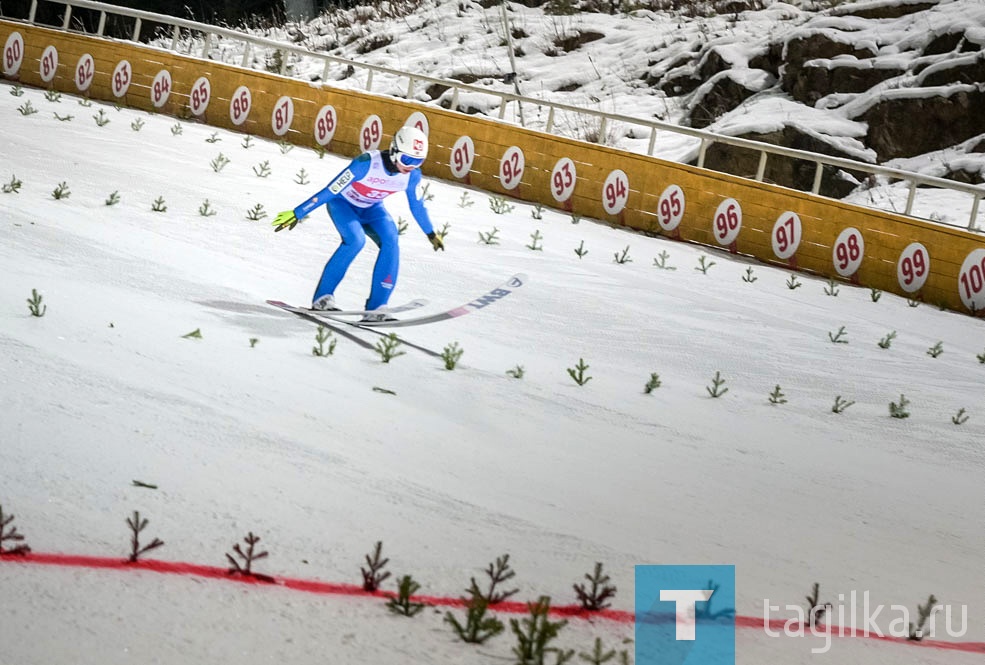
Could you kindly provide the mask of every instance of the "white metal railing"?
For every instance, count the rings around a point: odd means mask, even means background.
[[[707,148],[716,143],[759,152],[759,161],[755,180],[762,181],[770,156],[781,156],[815,163],[815,172],[811,193],[819,195],[823,170],[827,166],[865,173],[906,183],[908,188],[907,202],[903,214],[912,215],[917,188],[921,186],[960,192],[972,196],[971,209],[966,229],[985,233],[975,225],[981,201],[985,194],[985,186],[967,184],[942,178],[740,138],[727,136],[659,121],[589,109],[508,92],[356,61],[311,50],[305,47],[252,35],[238,31],[179,18],[87,0],[40,0],[65,7],[61,30],[71,30],[73,8],[99,11],[99,21],[95,36],[104,36],[107,15],[130,17],[136,21],[130,40],[139,42],[144,20],[169,26],[171,35],[170,51],[178,53],[183,31],[201,35],[201,47],[192,52],[191,44],[187,55],[208,59],[219,37],[244,45],[240,66],[246,68],[257,48],[294,54],[299,58],[313,58],[324,63],[322,80],[328,80],[332,65],[365,72],[365,90],[372,91],[375,73],[407,82],[405,98],[413,99],[416,87],[421,84],[437,84],[452,90],[450,108],[458,111],[461,92],[499,98],[499,120],[503,120],[508,106],[512,101],[548,111],[543,132],[552,133],[558,111],[591,118],[598,122],[599,135],[604,137],[607,124],[617,122],[650,130],[646,154],[653,156],[658,132],[664,131],[697,139],[700,143],[696,165],[703,168]],[[32,0],[27,23],[35,25],[39,0]],[[290,58],[281,57],[280,75],[287,76]]]

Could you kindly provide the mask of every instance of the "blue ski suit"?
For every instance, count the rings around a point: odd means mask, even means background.
[[[326,205],[330,216],[342,239],[342,243],[327,262],[315,291],[313,301],[326,294],[333,294],[352,262],[365,245],[367,234],[380,249],[373,271],[371,291],[364,307],[369,311],[386,305],[397,282],[399,266],[398,232],[392,218],[383,205],[382,200],[397,192],[404,191],[416,222],[425,234],[433,233],[433,225],[423,201],[420,185],[422,178],[419,168],[406,173],[391,172],[385,167],[383,154],[377,150],[362,154],[354,159],[322,190],[293,210],[296,218],[301,220],[322,204]]]

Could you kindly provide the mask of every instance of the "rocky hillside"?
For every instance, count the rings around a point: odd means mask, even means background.
[[[685,98],[686,123],[752,139],[823,153],[920,169],[919,159],[908,164],[909,158],[938,154],[933,174],[966,182],[983,183],[985,143],[985,3],[871,2],[841,5],[820,13],[796,28],[738,54],[732,44],[708,44],[683,63],[655,63],[646,80],[669,95]],[[761,129],[752,124],[743,131],[739,117],[782,100],[788,107],[789,118],[780,126]],[[755,172],[757,157],[720,149],[710,151],[707,166],[737,173]],[[810,187],[814,171],[808,167],[799,172],[792,163],[777,160],[767,178],[803,189]],[[857,124],[858,134],[827,135],[813,110]],[[843,196],[858,184],[843,174],[832,174],[824,180],[825,194]]]

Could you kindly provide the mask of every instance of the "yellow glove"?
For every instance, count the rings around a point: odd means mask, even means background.
[[[445,247],[442,238],[436,232],[430,232],[427,236],[433,247],[434,251],[440,250],[444,251]]]
[[[299,222],[294,213],[293,210],[280,212],[275,216],[273,224],[275,233],[285,229],[292,230]]]

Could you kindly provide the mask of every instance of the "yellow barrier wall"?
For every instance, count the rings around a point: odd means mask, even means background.
[[[755,257],[761,261],[852,282],[965,312],[985,313],[985,239],[976,234],[732,176],[520,128],[483,118],[377,95],[339,89],[166,52],[146,46],[0,21],[1,70],[6,79],[186,118],[196,117],[210,125],[316,148],[333,131],[327,150],[351,157],[365,150],[367,137],[386,147],[392,134],[416,113],[425,114],[432,149],[424,170],[428,175],[465,182],[487,191],[650,232]],[[53,47],[59,62],[49,82],[42,77]],[[571,159],[568,172],[551,173],[563,158]],[[205,98],[202,79],[210,89],[204,112],[197,105]],[[457,177],[452,166],[466,166],[470,157],[473,163]],[[455,147],[465,136],[472,140],[472,148]],[[552,193],[554,186],[568,197],[559,202]],[[562,187],[571,174],[572,190]],[[332,116],[318,115],[331,105]],[[119,97],[122,82],[130,87]],[[77,80],[89,87],[81,92]],[[366,124],[375,113],[379,121]]]

